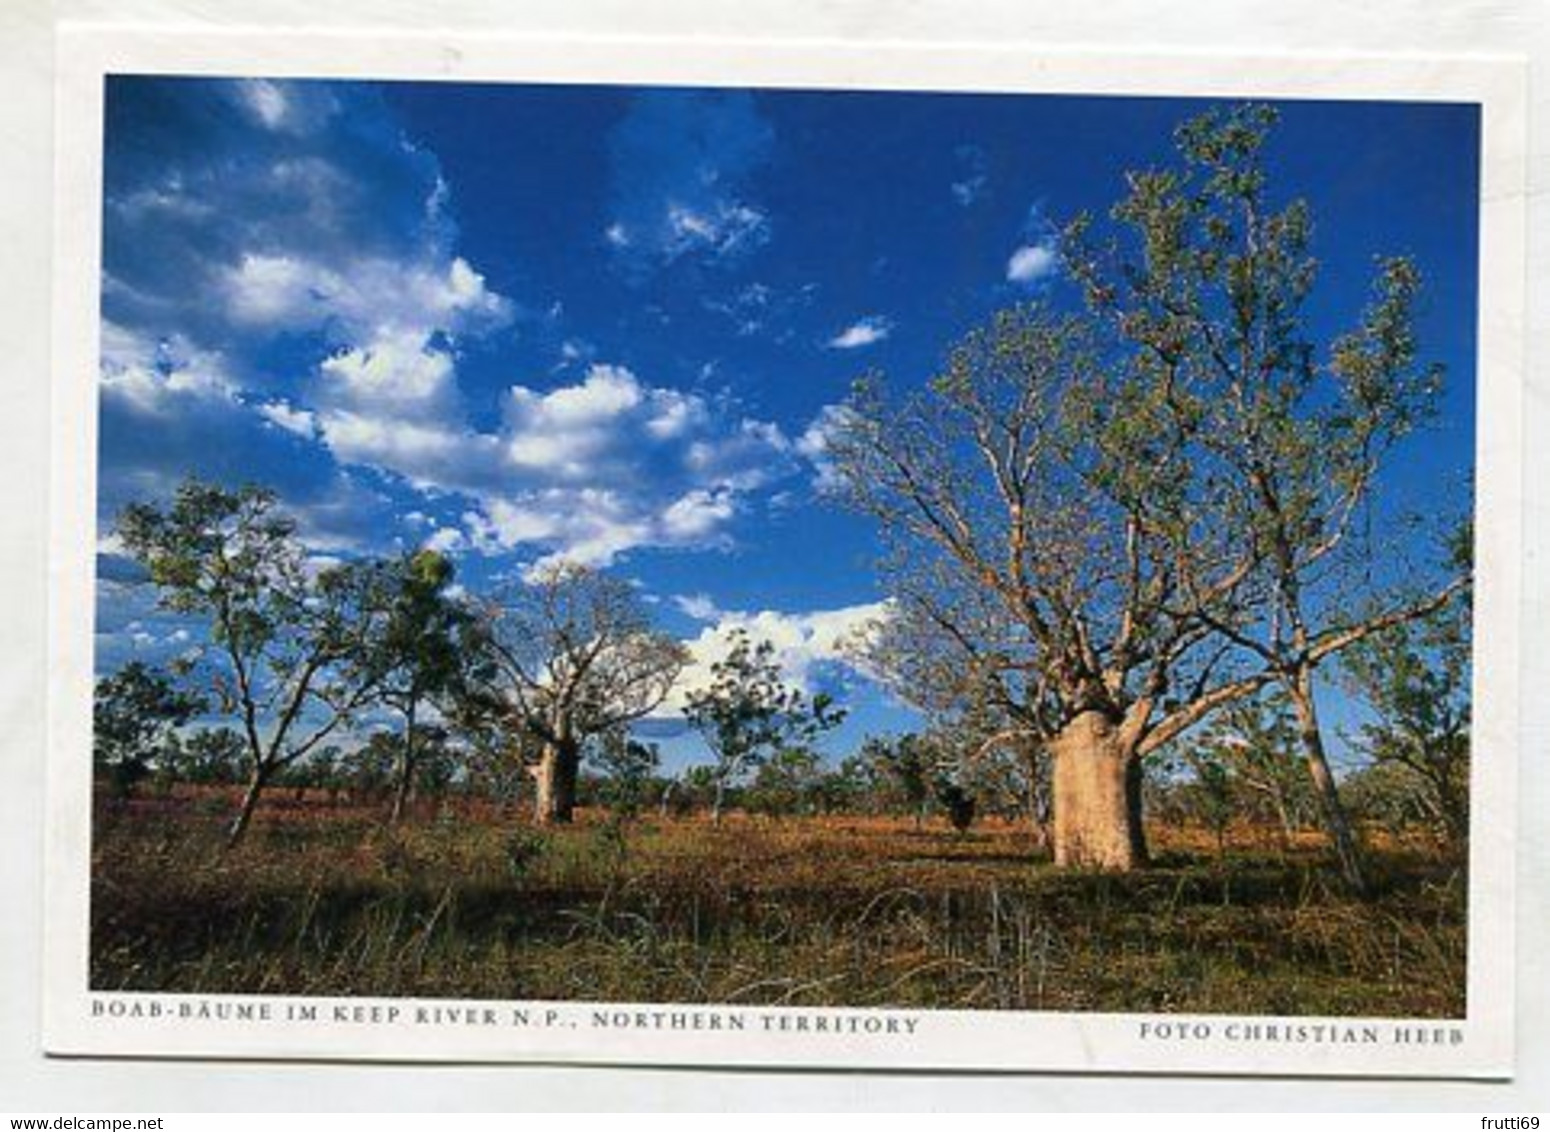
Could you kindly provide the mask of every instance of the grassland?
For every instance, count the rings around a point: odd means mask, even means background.
[[[1151,830],[1157,867],[1131,876],[1056,872],[1023,828],[991,824],[962,833],[894,818],[731,818],[719,829],[700,819],[619,821],[589,812],[574,827],[547,831],[484,808],[448,808],[393,830],[376,813],[275,798],[244,845],[227,854],[219,849],[225,799],[207,796],[141,801],[98,811],[94,841],[91,984],[103,990],[1097,1011],[1155,1011],[1441,1017],[1463,1015],[1466,892],[1463,869],[1416,846],[1391,844],[1373,849],[1374,892],[1362,902],[1343,895],[1316,838],[1287,850],[1256,830],[1235,830],[1225,857],[1209,836],[1189,831]]]

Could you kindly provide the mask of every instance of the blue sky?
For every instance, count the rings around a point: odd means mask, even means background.
[[[711,658],[728,628],[742,623],[775,640],[792,679],[842,689],[854,713],[835,745],[911,720],[837,660],[839,642],[876,610],[875,535],[866,522],[822,502],[824,422],[856,376],[875,367],[903,386],[925,380],[953,339],[998,307],[1034,297],[1070,303],[1051,248],[1055,227],[1084,209],[1101,212],[1122,193],[1125,170],[1169,161],[1172,127],[1208,104],[1176,99],[698,90],[418,83],[378,84],[118,77],[107,85],[102,312],[99,669],[112,670],[132,655],[158,661],[197,644],[198,629],[158,614],[111,539],[112,518],[131,499],[164,499],[184,475],[274,485],[320,558],[430,543],[456,556],[462,581],[474,589],[561,555],[634,578],[662,624]],[[1364,301],[1375,255],[1411,253],[1427,278],[1421,342],[1450,376],[1444,420],[1389,468],[1385,496],[1416,503],[1468,472],[1472,434],[1478,118],[1472,106],[1284,102],[1268,155],[1274,187],[1312,201],[1322,278],[1311,313],[1316,331],[1340,330]]]

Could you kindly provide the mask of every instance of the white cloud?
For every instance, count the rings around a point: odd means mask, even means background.
[[[100,386],[104,396],[113,398],[143,414],[164,415],[189,409],[202,402],[227,406],[236,404],[237,386],[226,373],[224,361],[219,354],[198,349],[180,334],[157,340],[109,321],[103,321],[100,342]]]
[[[694,542],[707,538],[731,519],[736,509],[732,491],[727,488],[712,490],[696,488],[673,501],[661,515],[661,529],[671,542]]]
[[[288,114],[288,102],[282,89],[273,82],[261,79],[239,81],[238,89],[247,106],[265,126],[272,129],[278,127]]]
[[[367,344],[340,352],[324,360],[319,367],[324,402],[371,410],[372,414],[402,417],[444,416],[458,407],[453,358],[444,350],[433,348],[420,333],[397,331],[384,333]]]
[[[1052,242],[1045,241],[1039,243],[1025,244],[1017,248],[1008,260],[1006,271],[1007,281],[1029,285],[1052,275],[1059,265],[1058,254]]]
[[[454,553],[465,549],[467,545],[467,540],[463,532],[456,528],[442,527],[434,531],[423,543],[423,548],[443,554]]]
[[[381,334],[427,335],[433,331],[484,330],[503,324],[511,317],[510,302],[486,288],[485,279],[459,256],[444,262],[411,263],[377,257],[330,263],[300,254],[249,254],[224,271],[221,281],[229,317],[238,324],[257,328],[299,331],[331,327],[338,338],[353,344]]]
[[[828,344],[831,348],[848,350],[870,346],[887,338],[892,330],[892,322],[888,318],[878,315],[873,315],[861,319],[846,328],[830,340]]]
[[[723,612],[707,594],[697,593],[690,595],[674,595],[672,601],[684,614],[697,621],[714,622],[723,617]]]
[[[512,387],[508,395],[508,415],[519,429],[551,427],[561,429],[584,427],[614,418],[638,406],[643,399],[642,387],[632,372],[625,367],[599,364],[591,367],[580,385],[564,386],[542,395],[520,386]]]
[[[311,411],[295,408],[283,400],[260,403],[255,410],[269,423],[287,432],[309,440],[316,437],[318,429],[316,415]]]
[[[950,190],[956,202],[961,206],[967,207],[980,197],[988,180],[982,173],[951,183]]]
[[[667,210],[666,229],[661,248],[664,258],[671,260],[696,250],[707,251],[719,256],[734,254],[754,248],[768,241],[770,232],[768,216],[760,209],[741,203],[717,200],[698,210],[677,204],[670,204]]]
[[[268,131],[296,134],[305,134],[322,126],[340,107],[327,89],[317,84],[302,84],[263,79],[245,79],[234,82],[233,89],[238,103],[251,119]]]
[[[720,611],[706,595],[674,598],[682,610],[703,620],[715,620],[687,643],[691,660],[658,714],[671,715],[682,711],[689,692],[708,687],[713,679],[712,666],[730,655],[734,631],[742,630],[754,644],[769,642],[783,680],[811,695],[820,667],[839,663],[859,672],[854,657],[857,649],[890,612],[890,602],[884,601],[799,613],[784,613],[771,610],[752,612]]]
[[[796,442],[796,451],[810,463],[814,470],[814,486],[821,492],[832,492],[838,490],[843,482],[829,454],[834,436],[849,421],[851,410],[843,404],[824,405]]]
[[[647,433],[660,440],[671,440],[682,436],[694,430],[706,428],[710,421],[710,413],[703,399],[691,394],[669,389],[653,390],[653,414],[646,424]]]
[[[655,268],[684,258],[708,262],[737,258],[770,240],[770,216],[745,191],[754,171],[770,158],[775,135],[748,93],[651,90],[632,95],[627,111],[608,136],[612,217],[603,237],[633,269]]]
[[[503,551],[526,545],[546,545],[558,548],[530,565],[527,572],[531,577],[563,561],[602,567],[611,564],[618,555],[634,548],[663,541],[641,502],[610,488],[590,487],[582,488],[551,488],[483,499],[482,511],[465,515],[474,544],[485,551]]]
[[[319,415],[322,436],[333,454],[341,463],[361,465],[395,473],[419,489],[470,490],[479,479],[490,479],[489,467],[498,444],[494,438],[463,432],[432,420],[428,422],[342,410],[328,410]]]
[[[500,435],[483,437],[500,450],[500,467],[469,493],[479,505],[464,518],[474,545],[491,554],[530,545],[551,549],[536,565],[545,567],[561,559],[608,567],[622,554],[640,547],[703,549],[728,546],[728,528],[740,510],[739,496],[765,482],[785,461],[788,444],[773,425],[744,419],[731,431],[694,395],[645,386],[625,370],[599,366],[584,383],[542,394],[518,387]]]

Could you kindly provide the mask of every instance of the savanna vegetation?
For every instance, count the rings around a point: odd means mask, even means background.
[[[1404,257],[1376,264],[1369,303],[1338,336],[1315,342],[1303,312],[1317,281],[1309,206],[1273,195],[1260,156],[1274,116],[1246,106],[1185,123],[1174,167],[1134,173],[1110,216],[1072,221],[1061,254],[1076,304],[1007,309],[948,349],[941,371],[923,384],[865,376],[827,436],[831,499],[880,531],[888,549],[877,574],[889,611],[851,643],[854,663],[917,711],[921,729],[834,748],[847,705],[785,680],[771,644],[741,631],[698,683],[683,685],[692,658],[623,578],[562,562],[492,592],[467,593],[448,558],[431,550],[318,565],[274,494],[188,481],[170,501],[128,507],[115,532],[165,609],[200,626],[199,645],[165,670],[132,661],[97,684],[92,986],[110,989],[1048,1009],[1458,1016],[1464,1008],[1470,656],[1468,499],[1432,499],[1431,527],[1378,504],[1387,460],[1436,414],[1442,376],[1424,360],[1413,326],[1422,280]],[[702,741],[702,759],[669,767],[640,724],[670,715]],[[1320,709],[1337,695],[1361,723],[1337,732]]]

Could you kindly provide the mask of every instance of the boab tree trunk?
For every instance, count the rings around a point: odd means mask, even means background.
[[[580,752],[578,744],[573,740],[560,739],[544,743],[535,775],[536,786],[535,815],[539,824],[559,824],[571,822],[573,818]]]
[[[1073,718],[1049,744],[1053,778],[1053,843],[1055,866],[1130,871],[1148,863],[1141,809],[1141,763],[1133,742],[1125,737],[1120,726],[1101,711],[1087,710]]]

